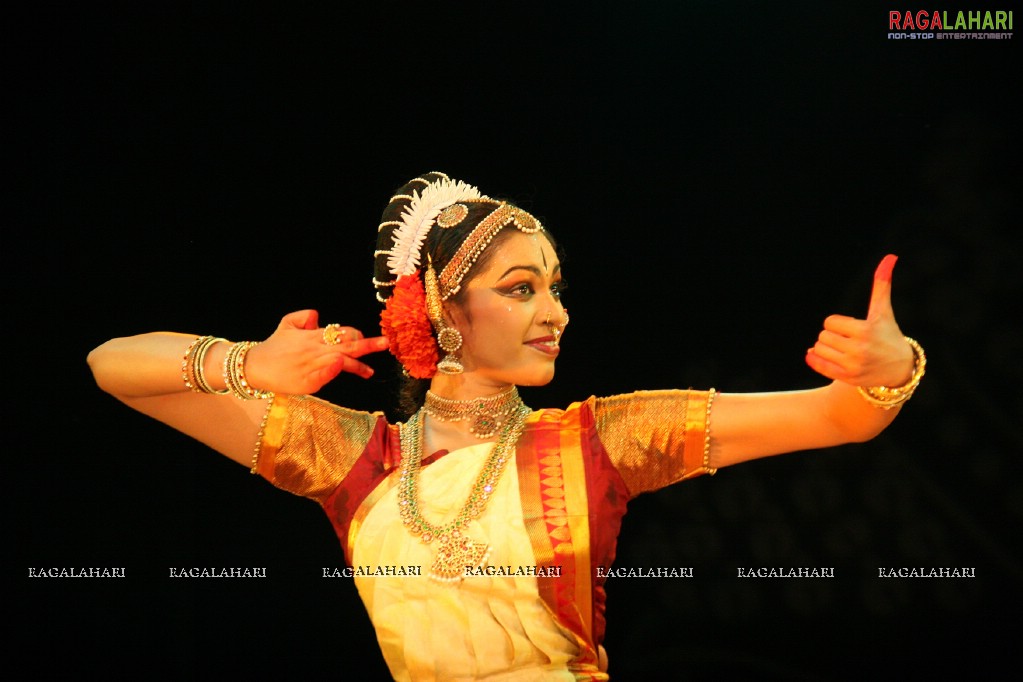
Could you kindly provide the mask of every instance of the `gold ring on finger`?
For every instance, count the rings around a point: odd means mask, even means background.
[[[342,342],[347,331],[339,324],[333,323],[328,325],[323,329],[322,336],[324,343],[331,345],[336,345]]]

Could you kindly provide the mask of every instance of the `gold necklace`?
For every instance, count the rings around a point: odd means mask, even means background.
[[[469,431],[478,438],[485,439],[493,437],[512,414],[523,404],[514,384],[496,395],[466,400],[457,400],[444,398],[428,390],[423,408],[426,413],[439,420],[447,422],[458,421],[469,421]]]
[[[516,410],[505,422],[498,441],[494,446],[462,508],[454,519],[442,525],[433,525],[422,516],[419,503],[418,483],[423,451],[423,409],[419,410],[400,429],[402,464],[398,496],[399,514],[405,527],[425,544],[438,540],[438,552],[429,573],[432,579],[442,582],[457,582],[463,579],[466,567],[485,567],[491,551],[490,544],[475,541],[463,533],[464,527],[482,514],[498,482],[524,426],[531,409],[520,403]]]

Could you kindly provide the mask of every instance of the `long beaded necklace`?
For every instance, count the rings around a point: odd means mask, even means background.
[[[402,465],[398,497],[399,513],[405,527],[426,545],[438,540],[438,551],[428,576],[441,582],[458,582],[463,578],[466,567],[484,567],[492,550],[488,543],[478,542],[464,534],[463,529],[473,520],[481,515],[498,482],[531,410],[519,401],[519,405],[504,423],[499,437],[484,465],[464,505],[453,520],[441,525],[432,524],[423,517],[419,504],[418,483],[423,451],[423,409],[418,410],[400,429]]]

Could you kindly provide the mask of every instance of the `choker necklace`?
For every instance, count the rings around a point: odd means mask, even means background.
[[[512,414],[516,412],[523,404],[514,384],[496,395],[466,400],[458,400],[443,398],[428,389],[422,411],[432,417],[444,422],[469,421],[469,432],[479,439],[485,439],[493,437]]]
[[[454,519],[442,525],[434,525],[423,517],[419,504],[418,484],[423,454],[423,409],[415,413],[400,429],[402,460],[398,497],[399,512],[402,522],[411,534],[418,537],[425,545],[436,540],[439,546],[428,577],[441,582],[460,582],[463,578],[467,567],[485,567],[491,551],[489,543],[475,541],[463,533],[464,528],[483,513],[520,436],[530,409],[518,400],[517,405],[505,421],[499,437],[484,465],[466,501]]]

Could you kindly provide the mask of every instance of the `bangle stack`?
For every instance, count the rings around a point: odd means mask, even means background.
[[[246,356],[250,349],[257,345],[257,342],[246,341],[236,343],[228,350],[223,363],[223,376],[229,391],[242,400],[249,400],[270,398],[274,396],[273,392],[256,389],[249,384],[244,373],[244,365]]]
[[[924,351],[918,342],[909,337],[904,337],[910,345],[914,354],[914,366],[912,375],[909,381],[902,386],[893,388],[884,386],[858,387],[859,392],[870,404],[883,409],[891,409],[906,401],[911,397],[918,386],[925,372],[926,358]]]
[[[220,342],[227,342],[223,338],[211,336],[199,336],[189,346],[184,355],[181,367],[182,371],[182,376],[185,386],[194,392],[221,395],[229,393],[230,389],[214,390],[205,379],[204,366],[206,356],[210,348]]]

